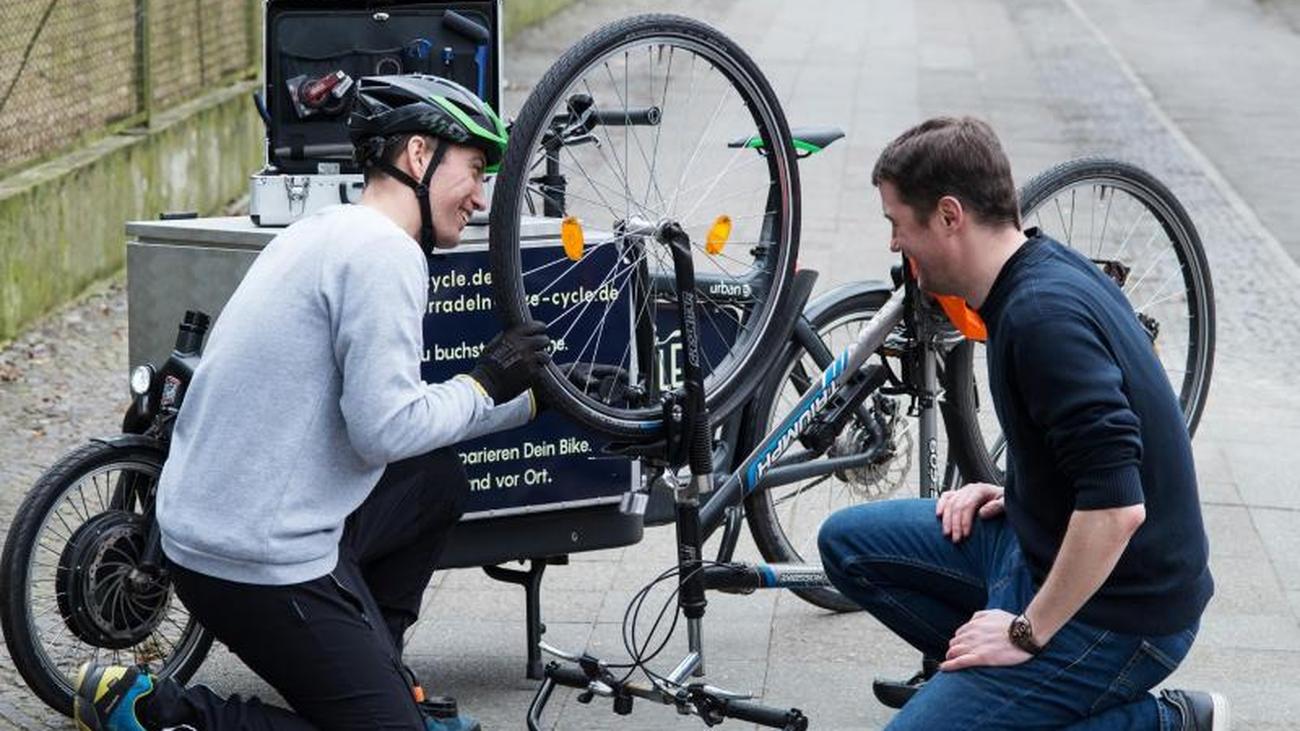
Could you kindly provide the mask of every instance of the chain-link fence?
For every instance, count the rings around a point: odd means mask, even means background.
[[[257,56],[256,23],[260,13],[260,0],[0,0],[0,172],[13,170],[23,164],[61,150],[79,140],[118,125],[144,122],[152,112],[199,95],[253,69]]]
[[[260,8],[260,4],[241,0],[149,0],[150,66],[153,100],[157,108],[188,99],[248,69],[256,55],[250,13]]]

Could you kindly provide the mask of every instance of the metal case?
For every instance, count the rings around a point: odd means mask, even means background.
[[[355,203],[360,199],[363,183],[362,174],[301,175],[281,174],[277,175],[257,174],[252,176],[249,205],[249,215],[254,224],[260,226],[286,226],[322,208],[343,203]]]

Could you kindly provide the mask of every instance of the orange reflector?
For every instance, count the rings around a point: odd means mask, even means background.
[[[718,216],[709,230],[706,239],[705,250],[711,255],[716,255],[721,253],[725,247],[731,233],[732,225],[731,220],[728,215],[723,214]]]
[[[583,231],[579,220],[571,214],[563,219],[561,225],[561,238],[564,250],[568,258],[576,262],[582,258],[585,244]]]
[[[960,333],[969,340],[984,341],[988,338],[985,324],[979,314],[971,308],[962,297],[947,295],[934,295],[938,301],[948,318]]]

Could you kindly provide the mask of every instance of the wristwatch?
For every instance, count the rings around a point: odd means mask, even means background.
[[[1013,645],[1032,655],[1036,655],[1042,652],[1043,648],[1034,638],[1032,625],[1024,614],[1015,617],[1009,626],[1008,631],[1009,638]]]

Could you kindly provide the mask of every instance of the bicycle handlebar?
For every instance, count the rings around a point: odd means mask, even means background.
[[[756,703],[738,700],[730,700],[723,703],[722,712],[726,717],[753,723],[766,727],[784,729],[788,731],[805,731],[808,726],[808,720],[799,709],[785,709],[766,706]]]
[[[580,668],[569,668],[559,666],[551,668],[548,668],[546,672],[547,677],[553,679],[556,684],[581,689],[586,689],[591,682],[584,671]]]

